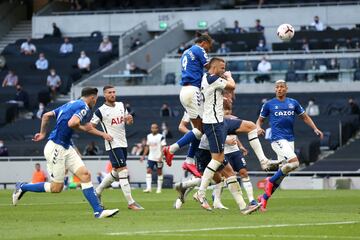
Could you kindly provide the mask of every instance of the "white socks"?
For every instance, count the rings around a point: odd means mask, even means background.
[[[176,151],[180,149],[179,145],[177,143],[173,143],[175,144],[170,145],[169,149],[170,153],[174,154]]]
[[[224,185],[224,183],[222,180],[221,182],[215,185],[214,188],[213,193],[214,199],[213,203],[214,201],[214,206],[216,202],[221,202],[221,197],[222,189]]]
[[[243,187],[245,190],[246,191],[249,202],[253,201],[254,199],[253,191],[253,187],[249,177],[245,178],[241,178],[242,183]]]
[[[44,188],[45,192],[49,192],[47,193],[51,192],[51,183],[47,182],[44,183]]]
[[[267,159],[265,155],[264,154],[261,144],[258,138],[257,130],[255,129],[248,133],[248,138],[250,146],[251,146],[255,153],[257,157],[260,162],[265,160]]]
[[[157,192],[161,192],[162,188],[163,180],[163,175],[159,175],[161,176],[158,176],[157,185]]]
[[[103,191],[107,188],[111,186],[111,185],[114,181],[118,180],[119,176],[118,177],[118,172],[114,170],[111,171],[111,172],[106,175],[100,184],[96,189],[96,193],[99,195],[101,195]]]
[[[281,168],[281,170],[285,175],[294,170],[298,167],[299,167],[299,161],[297,161],[293,162],[284,164]]]
[[[185,162],[189,164],[195,164],[195,162],[194,158],[188,157],[186,157]]]
[[[191,179],[190,179],[184,182],[182,182],[182,187],[185,188],[189,188],[193,187],[200,186],[201,182],[201,178],[193,178]]]
[[[205,194],[205,192],[210,183],[210,182],[214,175],[216,171],[221,165],[222,163],[213,159],[212,159],[207,166],[203,174],[199,191],[200,194]]]
[[[128,179],[128,171],[126,168],[118,173],[119,178],[119,182],[123,193],[125,197],[128,202],[129,205],[135,202],[133,198],[132,197],[131,192],[131,188]]]
[[[152,181],[152,174],[147,173],[146,176],[146,188],[147,190],[151,190],[151,187],[152,183],[151,185]]]
[[[232,195],[238,205],[241,211],[242,210],[246,208],[246,204],[242,196],[242,193],[241,188],[238,181],[237,180],[236,176],[231,176],[227,180],[226,179],[228,188]]]

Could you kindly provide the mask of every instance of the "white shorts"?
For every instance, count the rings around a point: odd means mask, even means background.
[[[44,155],[47,161],[47,170],[51,181],[58,183],[64,183],[65,171],[68,170],[74,174],[80,167],[85,166],[81,158],[77,153],[74,148],[70,146],[69,149],[66,149],[62,146],[53,142],[53,141],[49,140],[45,146],[44,151]]]
[[[202,96],[201,92],[199,88],[194,86],[184,86],[181,88],[180,95],[180,101],[182,105],[185,109],[191,119],[195,119],[199,117],[202,118],[203,110],[203,103]]]
[[[275,152],[277,154],[278,160],[284,160],[289,161],[290,159],[297,158],[297,157],[294,151],[294,141],[290,142],[286,140],[282,139],[281,140],[277,140],[271,143],[272,148]]]

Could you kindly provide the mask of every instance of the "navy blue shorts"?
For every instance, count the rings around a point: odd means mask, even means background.
[[[222,153],[224,150],[224,146],[227,134],[226,131],[224,122],[220,122],[222,123],[207,124],[203,124],[204,133],[205,133],[208,139],[211,153]]]
[[[115,148],[109,151],[106,151],[109,155],[110,160],[113,168],[120,168],[125,167],[127,166],[126,162],[127,158],[127,148]]]
[[[147,168],[149,168],[153,170],[156,169],[162,169],[163,167],[163,162],[160,162],[148,160],[147,163]]]
[[[195,157],[197,169],[200,173],[203,173],[211,160],[212,159],[211,154],[209,150],[202,149],[198,149],[196,152]],[[220,171],[225,167],[228,162],[225,157],[223,164],[219,167],[217,171]]]
[[[235,172],[239,172],[240,170],[244,168],[246,169],[246,162],[241,151],[237,151],[235,152],[229,153],[225,155],[225,159],[229,162]]]
[[[226,130],[227,135],[229,135],[236,134],[236,130],[239,128],[242,123],[242,120],[240,119],[224,119],[224,122]]]

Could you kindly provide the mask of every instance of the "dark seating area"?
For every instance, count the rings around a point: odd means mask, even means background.
[[[360,29],[356,28],[350,29],[340,29],[336,30],[329,28],[323,31],[303,30],[297,31],[293,39],[289,42],[285,42],[273,43],[272,46],[273,51],[303,50],[303,41],[306,40],[309,46],[309,50],[330,49],[359,49],[360,35]],[[301,28],[305,28],[305,26]]]
[[[359,128],[359,116],[348,115],[347,110],[347,98],[352,95],[355,99],[360,100],[360,94],[355,92],[353,93],[322,93],[300,94],[290,94],[289,96],[299,100],[305,109],[308,99],[315,97],[320,109],[320,116],[312,117],[321,130],[325,131],[327,135],[324,141],[320,141],[319,139],[306,124],[299,120],[296,121],[295,129],[296,139],[296,151],[302,163],[309,164],[317,161],[320,152],[320,148],[325,146],[331,149],[337,149],[339,145],[339,122],[341,122],[342,139],[343,145],[354,135]],[[129,151],[134,144],[140,142],[142,138],[148,134],[151,123],[155,122],[161,125],[162,122],[166,122],[173,137],[166,141],[171,144],[176,141],[181,135],[177,130],[178,124],[182,117],[183,109],[178,99],[178,96],[145,96],[137,97],[120,97],[119,100],[130,104],[132,109],[135,113],[135,124],[127,128]],[[31,137],[40,127],[40,120],[19,120],[0,129],[0,134],[9,150],[10,155],[41,155],[45,142],[35,143],[31,141]],[[258,111],[262,105],[260,103],[263,98],[272,98],[273,94],[241,94],[236,96],[234,108],[234,114],[244,119],[256,122]],[[102,139],[88,135],[84,133],[76,133],[74,136],[74,141],[77,146],[82,152],[86,144],[93,140],[103,149],[103,143]],[[260,167],[253,152],[251,150],[247,160],[250,170],[260,170]],[[171,117],[160,117],[160,108],[165,101],[171,107],[173,114]],[[266,154],[275,160],[276,156],[271,148],[269,141],[262,138],[263,147]],[[250,149],[246,135],[241,135],[240,138],[246,148]],[[177,154],[186,154],[187,149],[183,149]],[[54,109],[57,105],[51,104],[48,109]],[[103,99],[99,98],[98,105],[102,104]]]
[[[20,83],[29,96],[29,106],[25,109],[31,111],[41,102],[48,103],[50,99],[49,96],[49,90],[46,85],[47,77],[49,74],[49,69],[54,68],[61,79],[62,83],[58,92],[61,94],[67,94],[71,87],[72,83],[80,79],[84,74],[77,67],[77,62],[81,51],[85,51],[91,61],[90,72],[85,74],[90,74],[103,66],[118,56],[118,36],[110,36],[109,38],[113,45],[112,52],[104,53],[97,52],[99,45],[103,38],[100,36],[95,37],[74,37],[69,39],[73,46],[73,52],[62,56],[59,52],[60,47],[64,40],[60,38],[55,38],[49,37],[41,39],[35,39],[31,42],[36,46],[37,52],[32,55],[24,55],[20,53],[20,46],[27,39],[18,39],[15,43],[7,45],[2,54],[6,60],[6,66],[0,72],[0,77],[1,83],[10,70],[14,70],[18,78]],[[15,88],[10,87],[0,88],[0,101],[2,104],[10,100],[14,99],[16,92]],[[39,70],[35,68],[35,63],[38,58],[39,53],[45,53],[45,58],[49,61],[49,66],[48,70]],[[12,116],[5,116],[6,121],[0,121],[0,125],[12,120]]]
[[[221,43],[225,43],[227,48],[229,48],[230,52],[238,52],[255,51],[258,44],[259,40],[264,38],[263,33],[259,32],[248,32],[246,33],[239,34],[233,33],[219,33],[211,34],[211,37],[214,39],[213,50],[215,52],[220,48],[221,44]]]

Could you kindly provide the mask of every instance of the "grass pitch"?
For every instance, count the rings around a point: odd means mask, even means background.
[[[189,197],[182,210],[174,210],[172,206],[177,194],[174,190],[164,190],[162,194],[146,194],[138,190],[133,190],[133,197],[147,210],[136,212],[128,210],[121,191],[117,190],[106,190],[103,195],[103,199],[107,208],[120,208],[120,213],[113,218],[105,219],[94,219],[90,207],[85,200],[81,191],[66,191],[60,194],[46,194],[26,193],[16,207],[11,206],[11,191],[0,191],[0,239],[77,239],[144,239],[148,240],[155,239],[160,240],[164,239],[181,240],[194,239],[198,240],[243,239],[360,239],[360,191],[352,190],[322,191],[277,191],[268,204],[268,211],[264,213],[257,212],[249,216],[244,216],[240,214],[229,192],[225,188],[223,196],[223,204],[231,209],[207,212]]]

